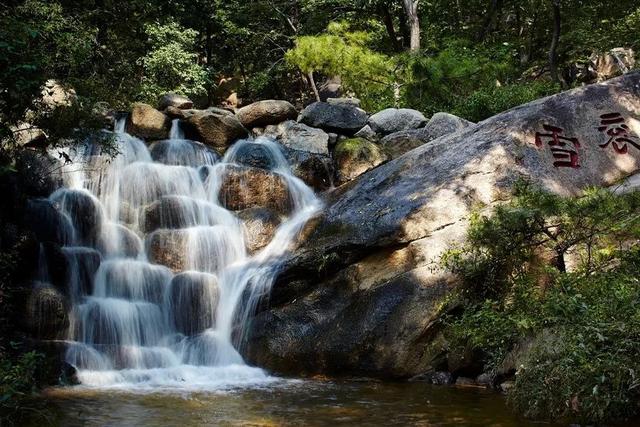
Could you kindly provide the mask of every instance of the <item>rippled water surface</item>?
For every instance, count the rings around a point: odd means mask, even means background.
[[[200,426],[208,425],[241,426],[479,426],[507,427],[516,426],[552,426],[546,423],[534,423],[514,416],[508,409],[504,398],[494,392],[476,388],[460,388],[440,387],[417,383],[394,384],[364,381],[277,380],[272,383],[248,389],[236,388],[213,391],[126,391],[114,389],[106,390],[75,388],[58,388],[49,391],[50,407],[55,415],[51,425],[70,426]],[[31,424],[41,426],[42,422]]]

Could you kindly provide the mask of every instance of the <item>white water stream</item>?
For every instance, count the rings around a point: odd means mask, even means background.
[[[247,366],[237,350],[258,299],[267,294],[278,272],[279,262],[305,224],[322,206],[310,188],[293,175],[277,143],[268,139],[236,142],[222,158],[202,144],[184,139],[177,120],[173,122],[170,140],[156,142],[148,148],[142,141],[124,132],[124,122],[119,120],[115,129],[116,144],[120,154],[112,159],[100,154],[99,147],[89,144],[70,154],[86,167],[67,167],[67,186],[49,196],[70,221],[67,245],[63,248],[71,271],[70,296],[73,305],[67,361],[78,368],[82,385],[97,387],[148,388],[214,388],[227,386],[259,384],[273,380],[260,369]],[[268,154],[273,173],[281,174],[288,186],[292,211],[277,229],[271,243],[253,255],[247,252],[242,221],[219,202],[220,186],[239,149],[247,143],[260,143]],[[150,262],[155,238],[177,234],[183,241],[168,254],[169,258],[183,258],[183,268],[177,271]],[[87,273],[98,252],[101,261],[91,286],[87,286]],[[150,208],[159,206],[155,228],[149,225]]]

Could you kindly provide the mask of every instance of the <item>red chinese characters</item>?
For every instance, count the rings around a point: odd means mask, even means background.
[[[578,150],[581,146],[577,138],[562,136],[565,131],[561,128],[544,124],[543,128],[547,133],[536,132],[535,141],[536,146],[541,147],[546,143],[549,147],[552,154],[555,160],[553,166],[557,168],[561,167],[580,168]]]
[[[600,116],[601,120],[600,126],[598,128],[599,131],[604,133],[608,136],[608,140],[599,146],[602,148],[607,148],[610,144],[617,154],[624,154],[628,153],[628,146],[631,145],[640,151],[640,142],[631,134],[630,130],[625,121],[624,117],[619,113],[608,113]]]

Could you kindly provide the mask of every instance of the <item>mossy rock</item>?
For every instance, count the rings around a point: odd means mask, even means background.
[[[377,145],[363,138],[350,138],[339,142],[334,152],[334,158],[338,175],[339,183],[344,183],[352,180],[364,173],[372,169],[385,162],[388,158],[384,151]]]

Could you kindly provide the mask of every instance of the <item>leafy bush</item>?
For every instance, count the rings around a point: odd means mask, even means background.
[[[558,92],[559,88],[550,82],[539,81],[537,82],[524,82],[514,83],[502,86],[491,85],[480,89],[472,93],[467,97],[459,100],[452,108],[451,112],[474,122],[478,122],[512,108]]]
[[[295,47],[287,52],[285,58],[289,64],[297,67],[304,73],[316,72],[328,76],[339,75],[346,90],[351,91],[361,99],[364,108],[374,111],[394,105],[394,60],[386,55],[371,50],[368,46],[372,41],[372,34],[365,31],[352,31],[347,23],[341,22],[334,22],[329,25],[326,33],[318,36],[303,36],[296,39]]]
[[[39,405],[33,398],[36,391],[36,377],[37,371],[42,360],[42,355],[35,352],[30,352],[21,354],[16,361],[12,361],[8,356],[0,356],[0,414],[3,420],[13,423],[30,412],[38,411]]]
[[[209,79],[206,69],[198,63],[198,56],[195,49],[195,45],[198,34],[196,30],[184,28],[174,22],[164,24],[150,24],[145,26],[145,32],[149,39],[150,49],[148,53],[139,60],[144,70],[144,76],[142,82],[141,99],[154,103],[162,93],[173,92],[196,98],[207,94]]]
[[[464,278],[461,296],[467,306],[461,315],[447,320],[446,334],[453,348],[469,346],[485,355],[485,370],[490,372],[498,368],[516,345],[528,337],[533,344],[517,373],[515,386],[510,395],[510,402],[521,413],[534,418],[565,418],[588,422],[612,421],[636,414],[640,397],[639,362],[637,355],[640,350],[640,248],[637,244],[640,237],[640,194],[615,195],[606,190],[589,190],[582,198],[564,198],[533,189],[521,183],[513,201],[497,209],[491,217],[478,215],[473,219],[465,246],[451,251],[443,260],[445,266]],[[544,334],[554,336],[553,345],[540,338]]]

